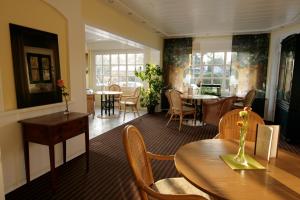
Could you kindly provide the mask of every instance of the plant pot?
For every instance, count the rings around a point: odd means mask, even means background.
[[[152,114],[155,113],[155,106],[147,106],[147,110],[148,114]]]

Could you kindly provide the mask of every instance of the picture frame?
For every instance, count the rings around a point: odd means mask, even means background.
[[[23,108],[48,104],[62,102],[62,97],[60,89],[57,87],[56,83],[60,78],[60,70],[58,40],[57,34],[51,33],[22,26],[14,24],[9,24],[11,40],[11,44],[13,60],[14,74],[16,91],[17,101],[17,108]]]

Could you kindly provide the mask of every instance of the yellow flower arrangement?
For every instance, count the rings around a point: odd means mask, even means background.
[[[247,161],[245,157],[245,150],[244,152],[245,145],[245,141],[248,129],[248,120],[249,112],[252,110],[251,107],[244,107],[244,109],[243,110],[239,112],[239,116],[241,119],[241,120],[237,122],[237,126],[241,127],[240,128],[240,134],[239,149],[237,154],[234,158],[234,160],[240,164],[245,165],[247,165]]]

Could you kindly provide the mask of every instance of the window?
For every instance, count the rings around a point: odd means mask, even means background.
[[[95,68],[96,86],[102,86],[111,84],[115,83],[123,87],[136,87],[141,86],[141,80],[134,75],[135,70],[143,70],[144,60],[144,53],[112,53],[108,54],[95,53]]]
[[[191,74],[191,78],[190,85],[195,86],[201,82],[203,84],[221,84],[221,86],[222,92],[229,93],[229,87],[231,64],[231,52],[207,52],[203,53],[196,53],[192,54],[192,64],[190,72]]]

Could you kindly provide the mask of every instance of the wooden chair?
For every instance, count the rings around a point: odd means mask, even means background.
[[[95,94],[87,94],[87,110],[88,114],[92,114],[94,120],[95,112]]]
[[[138,116],[140,116],[139,114],[138,107],[138,103],[140,95],[140,89],[138,86],[138,89],[137,87],[132,95],[122,95],[120,101],[120,111],[123,111],[124,113],[123,121],[125,121],[125,115],[128,107],[131,107],[132,111],[135,115],[136,112]]]
[[[213,138],[226,139],[239,139],[240,137],[240,129],[237,125],[237,122],[241,120],[238,113],[244,109],[235,109],[231,111],[226,113],[221,119],[219,123],[219,133]],[[256,113],[252,111],[249,111],[248,126],[248,131],[246,136],[246,140],[249,141],[255,141],[256,137],[256,134],[257,124],[265,124],[263,119]]]
[[[112,91],[117,91],[121,92],[121,87],[120,86],[116,84],[113,84],[109,86],[109,90]],[[118,103],[118,107],[120,111],[120,103],[121,95],[115,95],[114,97],[114,101]]]
[[[164,179],[154,182],[153,174],[151,165],[150,161],[153,159],[160,160],[174,160],[174,156],[159,155],[148,152],[145,145],[144,141],[140,132],[137,128],[131,125],[127,125],[123,130],[123,141],[127,158],[132,171],[135,177],[136,183],[138,187],[142,200],[148,200],[148,197],[152,197],[156,199],[169,200],[194,200],[209,199],[208,195],[195,187],[183,178],[170,178]]]
[[[170,96],[170,100],[172,108],[171,112],[172,112],[169,120],[167,124],[168,125],[173,118],[175,116],[179,116],[180,120],[179,123],[179,131],[181,131],[181,127],[183,119],[184,116],[189,115],[194,115],[194,122],[195,124],[196,116],[196,109],[193,107],[191,107],[185,106],[181,97],[181,93],[178,91],[176,90],[172,90],[169,92]]]
[[[230,111],[231,111],[234,101],[235,103],[236,97],[229,97],[216,101],[209,100],[205,101],[205,99],[202,103],[202,114],[203,112],[202,119],[203,123],[210,124],[216,126],[218,126],[221,118],[224,114]]]
[[[251,107],[254,100],[255,99],[256,91],[257,90],[253,89],[249,91],[248,91],[244,98],[241,99],[236,101],[236,103],[234,103],[234,107],[235,109],[239,108],[243,108],[247,106],[250,107]]]

